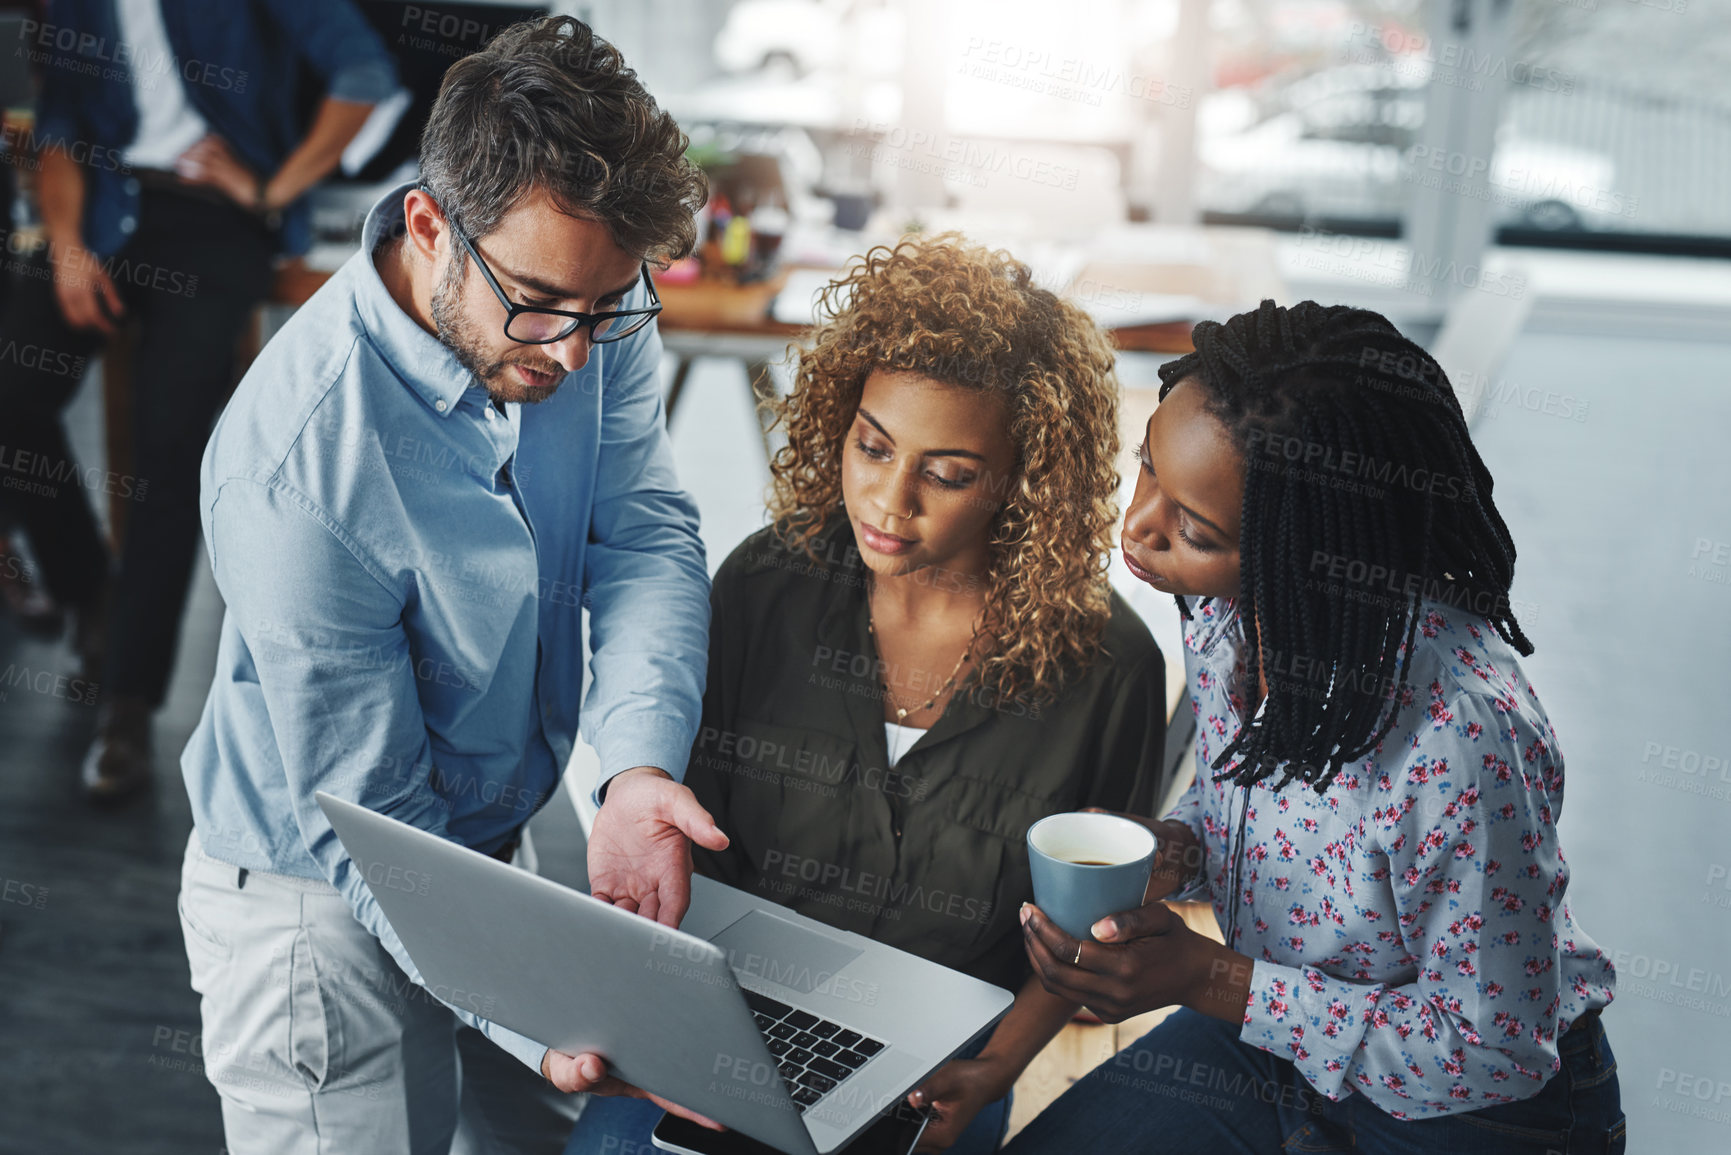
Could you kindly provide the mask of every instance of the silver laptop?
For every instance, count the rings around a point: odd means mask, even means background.
[[[677,931],[393,819],[321,792],[316,799],[430,989],[463,993],[459,1005],[560,1051],[600,1053],[619,1077],[791,1155],[823,1155],[844,1145],[1004,1014],[1013,1000],[1009,992],[902,951],[826,925],[743,891],[694,875],[691,908]]]

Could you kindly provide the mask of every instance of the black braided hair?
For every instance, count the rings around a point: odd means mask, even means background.
[[[1246,470],[1240,537],[1240,596],[1247,671],[1266,670],[1269,697],[1264,708],[1214,760],[1217,779],[1250,785],[1285,767],[1275,790],[1298,778],[1322,793],[1340,769],[1376,749],[1411,696],[1405,682],[1423,599],[1438,600],[1481,617],[1523,656],[1533,652],[1507,601],[1517,551],[1492,497],[1493,481],[1471,440],[1461,406],[1437,361],[1376,312],[1308,301],[1286,308],[1265,299],[1258,309],[1194,328],[1194,352],[1160,367],[1162,400],[1178,382],[1192,378],[1205,390],[1204,410],[1220,421],[1244,455]]]

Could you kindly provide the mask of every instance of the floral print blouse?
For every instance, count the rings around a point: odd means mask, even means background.
[[[1565,897],[1569,873],[1555,830],[1563,799],[1563,762],[1554,733],[1512,650],[1484,621],[1441,603],[1425,603],[1408,676],[1409,692],[1393,730],[1370,756],[1343,769],[1321,795],[1298,779],[1274,792],[1280,773],[1250,788],[1214,782],[1210,762],[1239,732],[1253,674],[1242,668],[1243,627],[1232,601],[1194,601],[1184,637],[1187,680],[1197,723],[1197,777],[1169,815],[1194,828],[1207,854],[1199,879],[1174,899],[1211,899],[1222,927],[1234,926],[1229,946],[1255,960],[1241,1040],[1292,1061],[1318,1092],[1336,1101],[1357,1091],[1396,1119],[1440,1116],[1531,1097],[1559,1067],[1557,1038],[1579,1015],[1612,1000],[1616,975],[1606,954],[1575,924]],[[1233,850],[1242,850],[1237,895],[1232,894]]]

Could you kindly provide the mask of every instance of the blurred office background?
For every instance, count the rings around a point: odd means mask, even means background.
[[[699,0],[575,0],[549,5],[356,1],[398,55],[406,87],[316,198],[318,243],[260,315],[260,340],[354,249],[365,208],[413,168],[415,135],[444,69],[510,20],[550,8],[579,15],[616,43],[688,132],[713,181],[703,253],[662,276],[670,428],[684,482],[700,502],[712,567],[761,522],[768,449],[753,397],[786,386],[785,346],[811,311],[811,292],[851,255],[912,230],[956,229],[1014,251],[1119,334],[1126,461],[1152,405],[1156,366],[1182,351],[1189,325],[1274,298],[1354,303],[1383,311],[1441,358],[1466,406],[1520,551],[1513,601],[1538,651],[1527,665],[1561,737],[1569,786],[1561,823],[1575,916],[1619,965],[1619,995],[1604,1021],[1619,1058],[1632,1153],[1731,1151],[1731,710],[1731,249],[1731,0]],[[74,666],[65,643],[31,638],[0,616],[0,1153],[219,1151],[222,1139],[215,1095],[203,1078],[174,900],[189,815],[177,761],[208,688],[221,605],[207,572],[199,573],[169,703],[156,728],[156,790],[117,812],[88,810],[75,784],[96,711],[55,687]],[[69,419],[81,463],[114,469],[109,358],[97,359]],[[561,797],[537,820],[544,862],[580,877],[582,809]],[[1115,577],[1178,668],[1176,613],[1113,563]],[[1045,1074],[1054,1094],[1071,1068],[1110,1055],[1110,1035],[1076,1036]],[[14,222],[29,229],[28,179]]]

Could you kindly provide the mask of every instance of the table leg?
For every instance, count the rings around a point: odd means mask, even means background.
[[[695,358],[685,355],[678,355],[672,382],[665,405],[665,422],[670,427],[675,411],[684,389]]]
[[[758,428],[766,460],[773,460],[773,453],[769,437],[769,430],[774,418],[765,405],[776,398],[776,391],[767,360],[747,358],[744,362],[754,418]]]

